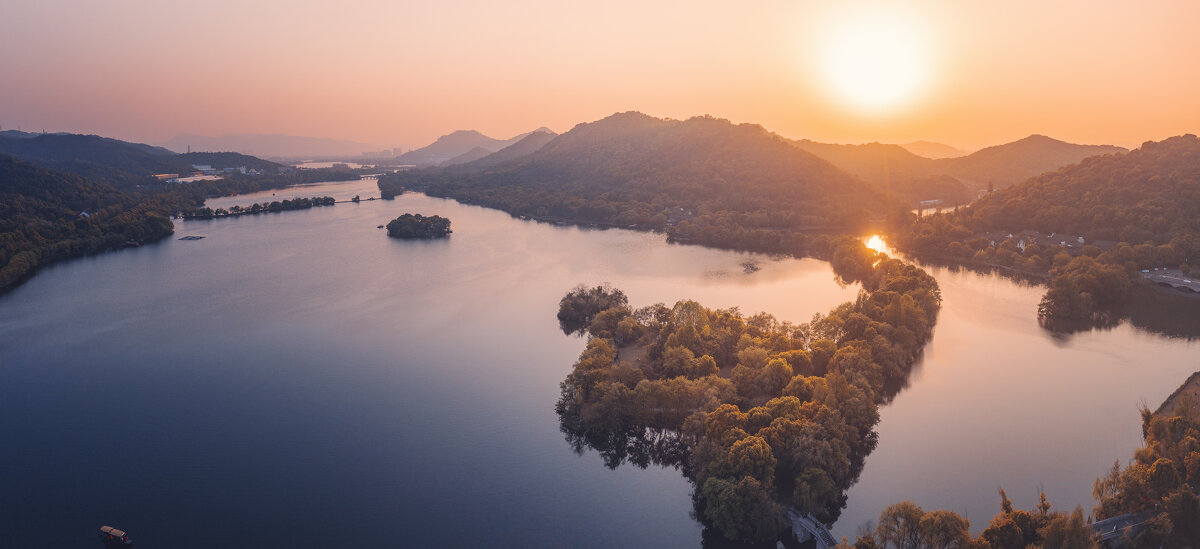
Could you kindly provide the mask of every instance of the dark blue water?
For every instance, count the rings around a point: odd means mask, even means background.
[[[562,381],[585,342],[560,333],[555,317],[558,299],[576,283],[608,281],[626,290],[634,305],[694,297],[709,306],[764,310],[798,322],[853,297],[857,289],[837,287],[827,264],[668,245],[660,235],[556,227],[512,219],[507,214],[414,194],[399,199],[221,220],[177,222],[177,236],[206,235],[202,241],[169,241],[55,265],[0,299],[0,521],[4,547],[93,547],[101,524],[126,529],[139,547],[456,547],[487,546],[696,547],[702,528],[691,516],[690,487],[675,469],[606,468],[593,452],[577,457],[563,439],[553,407]],[[406,212],[448,216],[455,234],[446,241],[391,240],[376,226]],[[304,189],[306,195],[377,195],[371,182]],[[213,208],[271,199],[268,194],[212,201]],[[746,275],[742,262],[757,261],[762,270]]]

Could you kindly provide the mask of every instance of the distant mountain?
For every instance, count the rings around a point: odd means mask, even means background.
[[[1014,142],[987,148],[968,155],[954,158],[932,159],[920,156],[899,145],[872,143],[860,145],[845,145],[820,143],[807,140],[791,141],[794,145],[827,160],[842,169],[862,179],[912,202],[939,199],[946,205],[965,204],[992,185],[998,190],[1049,171],[1053,171],[1091,156],[1123,152],[1123,148],[1111,146],[1076,145],[1037,135]]]
[[[191,152],[177,155],[177,158],[189,165],[209,165],[215,169],[234,168],[244,167],[248,169],[275,172],[284,167],[280,164],[244,154],[232,152]]]
[[[28,132],[17,130],[4,130],[0,132],[0,138],[8,137],[9,138],[30,138],[35,137],[42,134],[38,133]]]
[[[75,174],[100,182],[116,186],[121,186],[139,182],[154,174],[190,171],[190,166],[167,151],[166,155],[155,147],[92,135],[64,134],[45,134],[32,137],[0,137],[0,152],[21,158],[49,169]]]
[[[476,147],[468,151],[443,162],[438,165],[443,166],[448,166],[469,163],[483,158],[493,153],[490,150],[482,147]]]
[[[966,156],[936,160],[937,172],[949,174],[979,189],[986,189],[991,183],[997,189],[1004,188],[1038,175],[1070,165],[1092,156],[1127,152],[1124,148],[1107,145],[1079,145],[1061,141],[1040,135],[1033,135],[1014,142],[986,148]]]
[[[906,201],[911,206],[918,206],[922,201],[940,200],[942,205],[951,206],[969,203],[978,194],[956,178],[941,172],[933,160],[916,155],[899,145],[875,143],[856,145],[826,144],[805,140],[793,141],[794,145],[826,160],[886,192],[892,193]]]
[[[343,140],[275,134],[235,134],[212,137],[192,134],[180,134],[166,142],[165,146],[175,152],[183,153],[188,151],[201,152],[235,151],[241,153],[260,157],[302,159],[343,156],[357,156],[366,151],[378,149],[375,145]]]
[[[735,125],[726,120],[702,116],[684,121],[656,119],[638,112],[619,113],[595,122],[580,124],[528,153],[496,164],[483,171],[429,169],[406,172],[380,182],[381,189],[392,184],[502,209],[518,215],[645,228],[672,226],[672,237],[719,245],[778,246],[781,232],[811,227],[847,226],[886,210],[887,199],[881,192],[757,125]],[[761,235],[746,237],[747,231],[762,231]]]
[[[957,216],[973,230],[1006,230],[1033,229],[1049,233],[1064,233],[1098,239],[1139,244],[1147,241],[1163,244],[1176,240],[1178,248],[1188,248],[1191,254],[1200,253],[1200,140],[1194,135],[1184,135],[1157,142],[1148,142],[1128,153],[1087,158],[1078,164],[1045,174],[987,196]]]
[[[915,155],[899,145],[875,143],[856,145],[830,144],[804,140],[791,142],[796,146],[828,161],[842,169],[869,182],[885,188],[896,179],[910,179],[918,177],[927,177],[937,173],[933,160]]]
[[[91,136],[111,143],[123,145],[134,148],[147,153],[159,155],[170,155],[175,153],[163,147],[150,145],[142,143],[125,141],[113,138],[98,136]],[[23,139],[34,138],[45,135],[58,136],[82,135],[65,132],[46,133],[44,132],[27,132],[15,130],[0,131],[0,138],[18,138]]]
[[[461,161],[449,162],[461,156],[468,162],[483,157],[471,152],[475,149],[482,149],[490,154],[514,144],[535,132],[551,132],[545,127],[504,140],[492,138],[474,130],[459,130],[440,137],[433,143],[425,147],[413,150],[399,156],[395,159],[400,163],[411,164],[421,167],[439,165],[445,163],[451,165],[465,163]]]
[[[276,172],[283,166],[254,157],[237,153],[201,153],[177,154],[163,148],[93,135],[63,134],[39,134],[34,136],[0,136],[0,152],[14,156],[49,169],[78,175],[97,182],[120,188],[125,188],[154,181],[149,177],[158,174],[187,174],[193,172],[193,165],[210,165],[217,169],[243,167]]]
[[[899,145],[914,154],[923,157],[931,159],[953,158],[963,156],[967,154],[966,152],[945,144],[926,141],[916,141]]]
[[[477,160],[461,164],[455,167],[456,170],[467,171],[480,171],[503,164],[521,157],[529,155],[539,150],[558,135],[553,132],[543,128],[530,133],[515,143]]]

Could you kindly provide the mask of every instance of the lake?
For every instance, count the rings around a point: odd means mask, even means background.
[[[0,436],[9,443],[1,456],[0,523],[13,547],[78,547],[92,542],[101,524],[126,529],[139,547],[618,546],[697,547],[703,528],[692,518],[689,483],[673,468],[605,467],[595,452],[574,455],[560,432],[554,408],[561,382],[586,342],[561,334],[555,316],[558,300],[575,284],[609,282],[627,292],[632,306],[690,298],[710,307],[766,312],[799,323],[854,297],[858,288],[838,286],[827,263],[666,244],[659,234],[589,230],[517,220],[504,213],[413,193],[395,199],[229,219],[176,222],[176,237],[156,244],[57,264],[0,299]],[[997,486],[1003,486],[1018,506],[1030,508],[1042,487],[1055,507],[1091,506],[1091,482],[1116,460],[1126,461],[1140,442],[1139,400],[1155,406],[1197,368],[1197,343],[1122,327],[1055,338],[1036,325],[1035,308],[1042,290],[999,277],[932,268],[942,287],[945,304],[932,340],[905,390],[881,410],[880,439],[833,533],[850,537],[888,504],[907,499],[969,515],[977,532],[998,509]],[[450,217],[454,234],[442,241],[400,241],[375,228],[406,212]],[[211,200],[212,208],[302,196],[378,196],[372,180]]]

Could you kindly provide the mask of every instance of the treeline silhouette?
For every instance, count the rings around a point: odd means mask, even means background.
[[[308,209],[324,206],[332,206],[337,203],[333,197],[326,196],[322,197],[286,199],[281,201],[255,203],[248,207],[237,205],[233,206],[228,209],[222,208],[215,209],[208,207],[189,209],[178,212],[183,219],[207,219],[245,215],[253,215],[263,213],[273,213],[285,211]]]
[[[575,289],[560,302],[559,319],[571,319],[564,332],[590,316],[588,345],[564,382],[557,407],[563,431],[577,452],[589,447],[597,449],[611,468],[627,460],[641,467],[653,462],[679,467],[695,485],[697,517],[728,539],[749,542],[776,540],[785,527],[783,512],[787,506],[809,511],[828,524],[835,521],[845,504],[845,491],[857,480],[865,457],[875,448],[878,407],[898,391],[932,331],[940,306],[940,292],[934,279],[916,267],[871,252],[855,239],[845,238],[832,247],[832,262],[840,279],[862,283],[858,298],[798,326],[763,313],[745,317],[737,309],[713,310],[689,300],[630,310],[620,292],[604,287]],[[595,314],[598,304],[617,304]]]

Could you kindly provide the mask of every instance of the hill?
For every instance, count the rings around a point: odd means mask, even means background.
[[[860,178],[886,192],[893,193],[911,207],[917,207],[922,201],[940,200],[942,205],[951,206],[969,203],[977,194],[954,177],[939,172],[933,160],[915,155],[900,145],[875,143],[856,145],[830,144],[804,140],[792,141],[795,146],[826,160],[843,170]]]
[[[490,150],[482,147],[475,147],[468,151],[452,158],[441,163],[440,166],[449,166],[467,163],[484,158],[493,153]]]
[[[378,149],[375,145],[345,140],[276,134],[230,134],[218,136],[205,136],[185,133],[177,135],[164,144],[168,148],[179,153],[190,151],[233,151],[260,157],[306,159],[312,158],[357,156],[366,151]]]
[[[476,160],[510,146],[537,132],[552,132],[544,127],[532,132],[521,134],[506,140],[492,138],[474,130],[459,130],[440,137],[433,143],[425,147],[413,150],[396,157],[397,162],[415,165],[419,167],[460,164]]]
[[[980,230],[1029,228],[1041,231],[1083,235],[1089,238],[1138,244],[1148,241],[1163,244],[1191,235],[1200,239],[1200,140],[1195,135],[1182,135],[1159,142],[1147,142],[1140,148],[1124,154],[1088,158],[1079,163],[1055,172],[1048,173],[985,197],[959,216],[961,223]],[[1199,239],[1190,246],[1200,251]]]
[[[515,143],[480,159],[457,166],[455,170],[472,171],[480,171],[497,166],[533,153],[539,150],[556,137],[557,134],[545,129],[540,129],[527,135]]]
[[[1049,289],[1039,305],[1039,320],[1049,329],[1067,331],[1113,325],[1123,317],[1135,284],[1143,280],[1138,271],[1166,267],[1188,276],[1200,262],[1200,138],[1186,134],[1159,142],[1148,142],[1128,153],[1089,157],[1075,164],[993,193],[954,213],[920,218],[897,233],[896,246],[916,255],[989,268],[999,268],[1049,278]]]
[[[62,259],[162,238],[172,233],[173,226],[166,214],[165,204],[130,193],[124,193],[108,185],[87,180],[76,175],[49,170],[7,155],[0,154],[0,291],[6,290],[30,276],[40,266]]]
[[[234,168],[243,167],[260,171],[276,172],[286,166],[252,156],[234,152],[191,152],[177,155],[177,158],[188,165],[209,165],[215,169]]]
[[[911,153],[919,156],[931,159],[953,158],[964,156],[968,153],[961,150],[945,144],[927,141],[915,141],[899,145]]]
[[[498,208],[511,213],[552,220],[653,229],[669,229],[674,240],[760,249],[779,248],[782,238],[798,230],[818,228],[845,228],[862,223],[887,209],[887,199],[880,191],[756,125],[739,125],[706,116],[683,121],[658,119],[630,111],[576,126],[532,152],[474,174],[450,170],[415,170],[380,180],[381,189],[392,186],[419,188],[430,194]]]
[[[914,206],[921,201],[939,199],[948,206],[968,203],[991,186],[999,190],[1043,173],[1053,171],[1091,156],[1124,152],[1120,147],[1078,145],[1036,135],[1011,143],[987,148],[968,155],[955,158],[932,159],[917,155],[901,145],[873,143],[858,145],[827,144],[806,140],[792,141],[794,145],[827,160],[842,169],[885,190],[892,192]]]
[[[992,185],[997,189],[1005,188],[1035,176],[1073,164],[1092,156],[1121,153],[1127,150],[1120,147],[1105,145],[1080,145],[1065,142],[1040,135],[1032,135],[1014,142],[986,148],[966,156],[955,158],[948,158],[934,161],[935,172],[951,175],[978,189],[985,189]]]
[[[116,186],[125,186],[150,181],[149,176],[161,173],[178,173],[191,170],[190,166],[172,154],[163,154],[151,146],[131,143],[93,135],[65,134],[43,134],[32,137],[0,137],[0,153],[8,154],[53,170],[76,174],[96,181]]]

